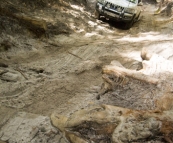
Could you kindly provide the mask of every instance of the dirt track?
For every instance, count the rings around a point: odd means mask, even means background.
[[[40,115],[49,116],[54,111],[62,114],[67,115],[75,111],[90,105],[97,104],[108,104],[130,108],[137,108],[139,103],[137,103],[133,106],[120,98],[116,97],[102,96],[104,97],[97,101],[96,96],[100,90],[102,83],[102,79],[101,74],[103,66],[110,63],[113,60],[117,60],[124,66],[130,69],[141,69],[141,61],[140,52],[143,47],[164,46],[171,43],[173,39],[171,30],[172,22],[164,25],[158,25],[155,21],[156,16],[153,15],[153,11],[156,9],[155,4],[145,3],[142,8],[143,12],[140,19],[130,30],[122,30],[120,25],[121,24],[107,21],[99,21],[94,19],[91,13],[84,11],[82,7],[73,5],[73,9],[69,11],[65,8],[57,12],[60,9],[54,5],[53,9],[46,8],[37,15],[37,16],[47,20],[56,26],[49,31],[49,38],[37,38],[30,33],[16,21],[2,16],[0,17],[1,19],[0,60],[0,128],[4,130],[3,126],[19,112],[25,112]],[[62,28],[57,22],[60,21],[70,28],[71,32],[67,33],[68,28],[62,24]],[[3,45],[3,41],[7,41],[7,44]],[[0,134],[0,138],[4,135]]]

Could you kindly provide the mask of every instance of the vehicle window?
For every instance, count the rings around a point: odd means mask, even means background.
[[[137,0],[126,0],[133,3],[137,3]]]

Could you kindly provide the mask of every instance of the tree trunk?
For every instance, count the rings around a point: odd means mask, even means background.
[[[173,2],[169,2],[167,5],[166,9],[165,9],[167,16],[171,16],[172,14],[172,12]]]

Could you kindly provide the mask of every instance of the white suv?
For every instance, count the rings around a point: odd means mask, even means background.
[[[138,0],[97,0],[96,5],[95,15],[97,19],[100,19],[100,16],[104,16],[104,17],[119,21],[122,21],[126,23],[125,26],[127,29],[131,27],[135,21],[137,21],[139,17],[141,12],[141,8],[138,5]]]

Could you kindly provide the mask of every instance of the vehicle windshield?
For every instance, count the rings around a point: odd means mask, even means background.
[[[137,3],[137,0],[126,0],[132,3]]]

